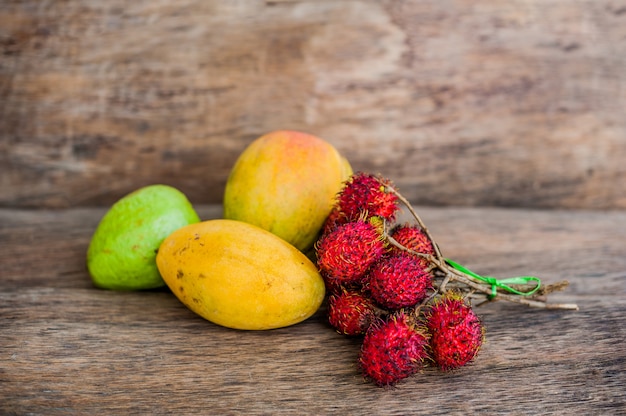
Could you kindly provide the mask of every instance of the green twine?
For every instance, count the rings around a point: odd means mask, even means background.
[[[481,276],[475,273],[463,266],[449,259],[445,259],[446,263],[453,267],[453,268],[462,272],[474,278],[487,283],[491,285],[492,291],[491,295],[488,297],[491,299],[497,295],[497,289],[500,288],[512,293],[523,296],[529,296],[536,292],[541,287],[541,282],[539,278],[532,276],[522,276],[503,279],[498,279],[488,276]],[[536,286],[532,290],[525,292],[518,291],[508,285],[523,285],[528,284],[533,281],[536,282]]]

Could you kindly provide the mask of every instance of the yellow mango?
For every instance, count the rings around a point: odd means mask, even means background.
[[[248,223],[224,219],[214,219],[179,228],[165,239],[159,248],[156,258],[157,266],[163,279],[178,299],[192,311],[211,322],[230,328],[248,330],[262,330],[284,327],[298,323],[308,318],[318,310],[325,296],[324,282],[315,265],[302,253],[290,244],[271,233]]]
[[[240,155],[231,171],[226,184],[223,202],[224,218],[242,221],[258,226],[275,234],[304,252],[312,247],[326,218],[331,210],[338,192],[342,189],[343,183],[353,173],[350,163],[329,143],[315,136],[300,132],[283,130],[269,133],[260,137],[251,143]]]

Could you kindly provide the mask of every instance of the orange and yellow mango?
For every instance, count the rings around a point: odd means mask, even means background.
[[[223,199],[224,218],[247,222],[269,231],[290,243],[303,252],[311,249],[325,220],[332,208],[337,193],[341,190],[343,183],[352,173],[352,169],[348,161],[327,141],[312,135],[296,131],[280,130],[263,135],[251,143],[238,158],[228,178]]]

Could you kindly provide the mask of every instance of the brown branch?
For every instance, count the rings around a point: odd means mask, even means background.
[[[452,282],[460,283],[462,285],[454,285],[456,289],[471,290],[485,294],[488,301],[504,300],[525,305],[531,307],[547,309],[579,310],[578,306],[574,304],[551,304],[539,298],[555,291],[561,290],[568,286],[568,281],[558,282],[554,284],[542,286],[533,296],[527,296],[504,292],[496,290],[495,295],[491,284],[478,280],[471,276],[450,266],[442,256],[438,247],[424,223],[408,201],[396,190],[392,187],[387,188],[396,195],[409,210],[432,244],[435,250],[435,255],[417,252],[402,245],[388,233],[387,221],[383,221],[383,234],[387,241],[393,246],[425,259],[442,275],[443,279],[439,286],[435,286],[435,295],[439,293],[444,294],[448,291],[446,286]]]
[[[432,237],[428,229],[425,224],[413,208],[409,201],[393,187],[389,186],[388,188],[393,194],[397,196],[400,201],[406,206],[409,211],[428,238],[433,246],[435,251],[435,255],[438,260],[442,260],[443,257],[438,246]]]

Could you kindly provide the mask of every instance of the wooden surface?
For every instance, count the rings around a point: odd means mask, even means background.
[[[326,323],[323,309],[306,322],[287,328],[263,332],[244,332],[221,328],[192,314],[167,290],[123,293],[94,289],[83,264],[88,241],[105,209],[87,208],[64,210],[0,210],[0,414],[377,414],[548,414],[615,415],[626,414],[626,288],[626,212],[550,211],[508,209],[446,208],[417,208],[445,254],[479,273],[502,277],[534,273],[548,283],[568,278],[572,284],[566,291],[552,295],[552,301],[578,303],[580,311],[544,311],[498,302],[477,309],[487,328],[487,341],[473,365],[445,375],[431,368],[391,389],[380,389],[362,380],[355,363],[360,342],[338,335]],[[199,206],[202,219],[220,216],[219,207]]]
[[[296,129],[316,134],[336,145],[359,170],[378,172],[393,178],[407,196],[417,204],[559,208],[626,208],[626,116],[626,7],[621,0],[346,1],[290,0],[247,1],[189,0],[169,2],[109,0],[0,1],[0,207],[66,207],[106,205],[144,184],[163,182],[180,188],[195,203],[220,203],[226,177],[236,157],[253,138],[276,129]]]

